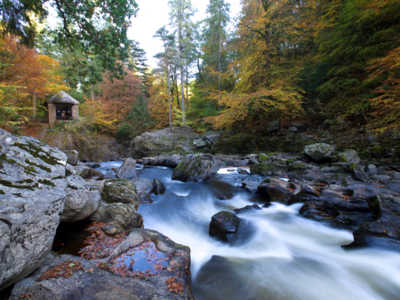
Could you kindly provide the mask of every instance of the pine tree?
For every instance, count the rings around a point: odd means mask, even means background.
[[[180,102],[182,113],[182,124],[185,125],[185,84],[186,80],[185,76],[187,76],[189,67],[188,65],[189,61],[188,59],[190,51],[191,46],[190,45],[192,35],[190,31],[193,25],[192,26],[191,18],[194,12],[190,0],[169,0],[170,10],[170,15],[171,25],[175,31],[178,53],[177,68],[179,69],[180,77]]]

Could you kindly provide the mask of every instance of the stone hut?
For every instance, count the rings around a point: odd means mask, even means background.
[[[58,121],[79,120],[79,106],[80,102],[70,96],[70,95],[63,91],[62,91],[55,95],[47,101],[48,105],[49,124],[51,128],[54,127],[55,122]]]

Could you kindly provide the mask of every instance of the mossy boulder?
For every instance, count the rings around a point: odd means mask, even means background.
[[[342,152],[339,152],[338,155],[339,161],[349,164],[354,165],[356,165],[360,163],[360,158],[358,155],[357,151],[356,151],[352,149],[349,149]]]
[[[120,203],[133,204],[136,208],[139,204],[139,198],[137,193],[135,184],[131,181],[126,179],[110,179],[105,181],[102,193],[102,198],[104,202],[111,203]]]
[[[334,160],[335,154],[335,146],[329,144],[323,143],[315,143],[317,144],[313,144],[305,146],[304,150],[304,154],[312,160],[319,163],[324,162],[330,161]]]
[[[143,133],[135,138],[132,143],[132,153],[134,157],[156,156],[165,153],[181,153],[185,154],[194,152],[197,147],[195,141],[201,137],[189,128],[183,127],[175,127],[173,128],[169,128]]]
[[[60,215],[63,210],[67,186],[65,180],[67,156],[57,148],[50,147],[33,138],[27,137],[18,137],[0,129],[0,251],[0,290],[5,288],[20,280],[38,268],[47,254],[51,249],[56,231],[60,221]]]
[[[189,155],[180,162],[174,170],[172,178],[183,181],[202,181],[208,179],[217,173],[219,169],[223,166],[223,163],[211,155]]]

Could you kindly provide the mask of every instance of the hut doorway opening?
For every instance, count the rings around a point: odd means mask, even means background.
[[[59,120],[72,120],[72,105],[66,104],[56,104],[56,119]]]

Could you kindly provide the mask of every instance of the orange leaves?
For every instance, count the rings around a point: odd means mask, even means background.
[[[4,35],[0,40],[0,126],[12,127],[19,127],[28,121],[31,116],[35,117],[37,109],[43,104],[46,97],[59,91],[68,89],[60,72],[59,63],[55,60],[48,56],[37,53],[35,49],[29,48],[19,43],[18,39],[10,35]]]
[[[39,54],[33,49],[20,44],[16,38],[7,34],[4,38],[3,43],[0,43],[1,47],[0,51],[7,54],[8,58],[7,65],[0,80],[7,84],[20,86],[23,91],[29,95],[35,94],[39,97],[44,97],[62,90],[68,89],[65,85],[59,69],[59,63],[50,57],[45,55]]]
[[[114,249],[123,241],[127,234],[124,233],[111,237],[105,234],[101,228],[106,224],[99,222],[97,223],[92,223],[90,227],[86,229],[90,234],[85,240],[85,247],[79,251],[80,256],[88,260],[103,258],[109,256]]]
[[[41,275],[37,280],[38,282],[54,278],[60,278],[58,277],[68,278],[72,276],[74,272],[80,271],[84,271],[83,267],[79,261],[75,261],[69,260],[51,268]]]
[[[171,293],[174,293],[182,295],[184,290],[184,284],[178,281],[176,277],[169,277],[166,282],[168,289]]]
[[[132,71],[126,70],[125,76],[121,79],[111,79],[109,73],[104,74],[102,82],[99,87],[102,95],[99,100],[104,103],[105,112],[109,114],[113,119],[120,120],[124,120],[134,104],[137,102],[138,97],[141,92],[141,82],[138,76],[136,76]]]

